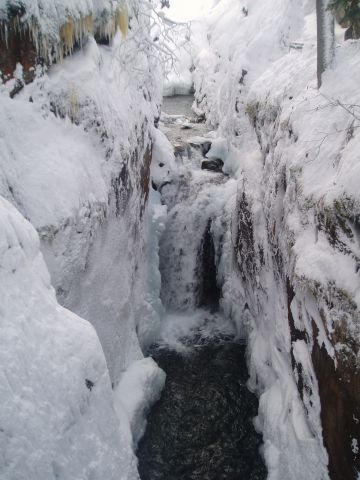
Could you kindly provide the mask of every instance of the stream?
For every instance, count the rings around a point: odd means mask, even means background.
[[[211,234],[211,222],[205,200],[210,204],[212,200],[207,191],[224,188],[226,177],[220,172],[211,172],[201,169],[202,155],[192,141],[193,137],[202,138],[205,145],[207,132],[205,125],[197,122],[191,110],[192,97],[171,97],[165,99],[160,127],[174,146],[174,150],[183,169],[178,181],[165,186],[162,192],[162,201],[168,205],[168,218],[165,231],[160,242],[160,269],[162,276],[162,300],[168,312],[158,344],[152,346],[149,353],[166,373],[166,383],[160,399],[148,415],[147,429],[138,447],[139,473],[142,480],[261,480],[266,478],[267,472],[260,452],[262,438],[254,429],[253,421],[258,409],[258,399],[247,388],[246,344],[237,337],[233,328],[222,316],[219,307],[220,290],[216,282],[215,248]],[[201,209],[197,208],[197,200],[202,197]]]

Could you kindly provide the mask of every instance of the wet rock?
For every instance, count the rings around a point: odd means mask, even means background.
[[[189,141],[189,145],[195,150],[199,150],[204,158],[205,158],[207,154],[210,150],[212,145],[210,141],[200,138],[195,137]]]
[[[333,360],[328,354],[324,346],[315,341],[312,354],[313,363],[319,387],[321,406],[321,420],[323,429],[324,443],[329,455],[329,471],[331,480],[357,480],[360,467],[360,462],[358,442],[360,437],[360,373],[358,367],[350,364],[344,358],[338,357],[336,367]],[[320,332],[313,321],[314,339]]]
[[[21,12],[15,13],[13,17],[7,22],[0,22],[0,72],[1,78],[5,81],[14,77],[17,64],[21,64],[23,73],[23,77],[21,81],[17,82],[11,94],[12,97],[21,90],[24,84],[29,83],[35,78],[35,66],[38,61],[38,57],[34,41],[29,30],[25,27],[22,31],[17,27]]]
[[[184,156],[190,158],[191,156],[191,150],[190,145],[184,142],[182,143],[178,143],[174,145],[174,153],[175,157],[178,157],[183,158]]]
[[[199,268],[198,277],[200,278],[199,297],[199,306],[202,307],[208,308],[212,311],[218,311],[221,294],[221,290],[218,285],[217,280],[217,272],[215,258],[215,248],[211,230],[211,220],[209,220],[203,239],[201,247],[201,251],[199,257]]]
[[[212,143],[210,141],[206,141],[201,144],[201,148],[203,156],[205,157],[210,150],[211,148]]]
[[[201,169],[206,170],[223,173],[222,172],[222,168],[224,164],[224,162],[220,159],[212,159],[208,160],[204,160],[201,165]]]
[[[204,114],[197,116],[195,119],[195,123],[204,123],[206,122],[206,118],[205,114]]]

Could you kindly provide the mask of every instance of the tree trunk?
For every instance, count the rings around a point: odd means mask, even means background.
[[[334,17],[332,13],[328,8],[329,0],[316,0],[317,26],[317,70],[318,88],[320,88],[322,81],[322,75],[327,67],[331,65],[334,56],[335,48],[334,25]]]

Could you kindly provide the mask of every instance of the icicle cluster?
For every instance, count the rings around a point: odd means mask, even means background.
[[[99,0],[75,2],[68,0],[59,0],[55,2],[47,2],[24,0],[20,4],[14,0],[5,3],[5,0],[0,0],[0,42],[9,48],[9,36],[12,31],[21,36],[29,35],[35,46],[38,56],[48,63],[60,60],[64,57],[72,53],[76,45],[82,46],[84,39],[90,34],[94,34],[111,42],[118,28],[124,37],[128,36],[129,10],[134,2],[128,2],[124,0],[117,0],[113,2],[109,0]]]

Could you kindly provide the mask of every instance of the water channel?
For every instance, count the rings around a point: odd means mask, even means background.
[[[203,306],[203,325],[190,328],[177,342],[184,348],[176,348],[164,338],[151,348],[150,354],[167,374],[166,384],[160,399],[149,414],[146,432],[138,447],[139,471],[142,480],[261,480],[266,478],[266,469],[260,453],[262,438],[254,429],[253,420],[257,413],[258,400],[247,388],[246,346],[244,340],[238,339],[229,331],[225,333],[216,328],[203,334],[207,324],[216,324],[222,313],[216,312],[218,299],[208,299]],[[197,123],[191,111],[192,97],[176,97],[165,99],[162,128],[174,146],[190,142],[191,137],[204,135],[207,131],[203,123]],[[220,173],[203,172],[202,185],[225,181]],[[172,298],[164,302],[167,307],[182,304]],[[173,266],[166,264],[167,283],[171,283],[170,273]],[[174,260],[174,275],[182,272],[182,267]],[[204,275],[213,275],[211,264],[207,274],[202,268],[196,269]],[[180,221],[181,215],[172,215],[171,222]],[[192,181],[191,172],[181,182]],[[167,245],[177,242],[176,238],[162,243]],[[179,317],[179,321],[186,318],[186,309]],[[188,168],[200,169],[200,165],[194,166],[190,162]],[[172,290],[174,295],[181,290],[178,286]],[[163,252],[164,258],[169,258],[169,252]],[[207,255],[207,264],[213,260]],[[208,277],[205,283],[214,282]],[[168,251],[177,252],[176,247]],[[179,232],[185,229],[181,224]],[[201,171],[196,176],[198,182]],[[165,192],[163,196],[165,202],[167,197]],[[189,310],[189,317],[194,313]],[[189,308],[190,300],[185,306]],[[163,300],[169,296],[165,294]]]

